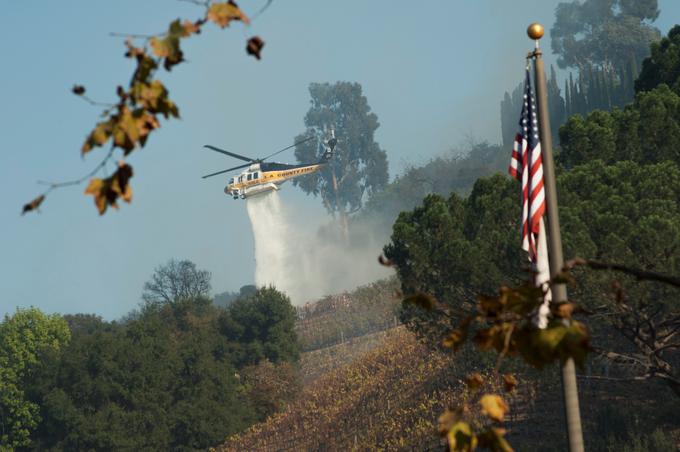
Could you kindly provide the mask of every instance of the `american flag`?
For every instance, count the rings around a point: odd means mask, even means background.
[[[522,226],[521,230],[522,248],[528,252],[531,262],[537,263],[537,245],[541,222],[545,209],[545,200],[541,149],[535,99],[531,86],[530,74],[527,67],[525,85],[525,91],[518,132],[515,138],[509,171],[510,175],[522,182]]]

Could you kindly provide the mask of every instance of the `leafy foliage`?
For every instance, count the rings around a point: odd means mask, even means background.
[[[215,304],[224,308],[227,308],[231,303],[240,298],[246,298],[253,295],[257,292],[257,287],[254,285],[245,285],[240,288],[238,292],[232,292],[228,291],[215,295],[214,300]]]
[[[592,66],[610,68],[624,67],[632,57],[640,61],[647,55],[649,45],[659,37],[659,30],[650,25],[659,15],[657,0],[586,0],[582,2],[576,0],[569,3],[561,3],[557,5],[555,23],[550,33],[553,53],[559,56],[558,64],[561,68],[572,67],[582,69]]]
[[[467,336],[467,330],[456,327],[468,315],[477,313],[474,293],[493,293],[492,285],[522,279],[517,269],[523,260],[518,253],[515,220],[518,216],[514,183],[506,178],[498,176],[478,182],[467,200],[453,194],[448,202],[441,197],[431,196],[425,199],[423,206],[402,214],[395,224],[391,243],[385,250],[385,254],[397,268],[404,293],[430,292],[446,315],[404,304],[401,318],[406,324],[437,342],[450,332],[445,345],[454,346]],[[647,269],[663,269],[665,273],[677,274],[680,270],[676,250],[680,245],[680,169],[671,162],[642,166],[629,161],[607,166],[599,160],[564,173],[558,178],[565,253],[630,264],[636,263]],[[630,288],[629,298],[640,301],[627,313],[617,309],[614,300],[602,319],[605,323],[595,323],[601,332],[596,335],[602,349],[622,353],[626,348],[621,342],[609,339],[618,320],[629,322],[629,314],[659,316],[660,321],[669,322],[677,308],[674,293],[647,285]],[[602,305],[602,294],[609,283],[608,276],[585,275],[581,272],[573,294],[589,309]],[[544,337],[527,333],[526,342],[546,343],[539,360],[524,356],[532,365],[558,358],[560,353],[556,347],[569,331],[556,325],[556,329]],[[503,350],[505,327],[493,327],[477,340],[488,349]],[[497,304],[497,296],[484,299],[492,305]],[[472,215],[484,219],[468,223]],[[512,291],[500,296],[509,297]],[[483,203],[471,200],[484,199]]]
[[[177,19],[171,23],[165,33],[145,38],[141,47],[135,46],[132,39],[125,40],[126,51],[125,56],[134,62],[135,68],[127,88],[120,86],[116,87],[117,102],[109,105],[102,113],[102,118],[88,135],[81,149],[82,156],[109,144],[111,148],[102,161],[90,174],[76,181],[51,184],[48,190],[23,206],[22,214],[37,210],[51,190],[59,187],[78,184],[97,173],[108,162],[116,148],[120,149],[124,158],[137,149],[145,146],[150,134],[160,127],[160,116],[166,119],[179,118],[179,108],[170,98],[166,86],[155,76],[159,66],[168,71],[185,61],[181,46],[182,40],[199,33],[207,23],[213,23],[223,29],[236,20],[248,25],[251,21],[233,0],[222,2],[195,3],[205,6],[204,16],[195,21]],[[103,215],[109,207],[118,208],[117,199],[130,203],[132,198],[132,190],[128,180],[132,177],[132,167],[122,159],[113,174],[106,178],[93,177],[85,191],[86,195],[92,195],[99,214]],[[247,53],[259,58],[264,42],[258,37],[251,37],[247,44]],[[76,84],[71,91],[94,105],[100,105],[86,96],[86,88]]]
[[[675,136],[679,121],[676,114],[677,95],[663,84],[647,92],[638,93],[635,103],[624,110],[610,113],[596,111],[586,118],[573,117],[564,129],[562,161],[568,169],[557,178],[566,255],[585,254],[594,258],[642,265],[642,269],[626,273],[645,279],[650,270],[662,269],[665,274],[678,272],[677,249],[680,236],[678,209],[680,170]],[[402,214],[393,229],[392,243],[385,248],[386,256],[397,268],[406,294],[429,290],[437,298],[428,311],[420,312],[407,297],[404,301],[404,319],[410,327],[434,337],[449,327],[450,333],[443,339],[442,345],[457,350],[472,336],[479,349],[495,350],[500,356],[518,355],[537,368],[569,356],[583,367],[591,336],[583,324],[571,317],[581,309],[572,302],[552,305],[552,321],[545,330],[534,329],[530,317],[542,299],[542,291],[529,284],[512,288],[503,287],[497,296],[479,296],[474,310],[470,306],[470,292],[487,292],[481,283],[468,292],[474,275],[459,276],[449,272],[461,260],[467,264],[461,252],[471,240],[463,227],[451,228],[452,218],[465,218],[468,214],[493,212],[493,207],[470,209],[458,207],[466,201],[453,194],[449,200],[426,198],[421,208]],[[572,293],[592,314],[590,325],[598,330],[596,354],[614,366],[616,374],[601,376],[586,373],[585,377],[613,381],[638,381],[657,379],[678,394],[677,357],[677,296],[667,288],[638,283],[624,277],[615,283],[615,296],[609,300],[603,286],[612,275],[578,272],[578,286]],[[452,450],[473,450],[481,433],[461,416],[443,431]],[[508,263],[508,256],[495,251],[477,257],[501,268]],[[485,412],[491,415],[502,405],[492,394],[487,394]],[[500,189],[486,206],[504,205],[506,199]],[[593,263],[592,268],[620,270],[625,266]],[[505,237],[503,228],[490,223],[497,237]],[[638,447],[650,440],[664,444],[664,437],[638,440]],[[502,278],[511,280],[516,276],[507,272]],[[678,278],[658,277],[659,282]],[[478,379],[470,378],[469,383],[478,385]],[[504,239],[495,250],[503,250]],[[440,257],[443,249],[453,250]]]
[[[431,311],[424,311],[409,304],[404,304],[401,314],[402,320],[410,326],[434,339],[442,336],[443,332],[452,326],[451,320],[460,319],[474,311],[474,292],[491,292],[509,277],[519,280],[522,262],[516,241],[517,237],[514,226],[519,215],[519,205],[515,202],[516,186],[510,179],[497,175],[478,180],[469,196],[465,199],[454,193],[446,200],[438,195],[428,195],[423,201],[423,205],[410,212],[403,212],[395,222],[391,242],[385,248],[385,255],[395,266],[402,285],[402,290],[406,295],[422,292],[429,293],[438,301],[450,307],[450,317],[444,318]]]
[[[196,449],[208,447],[225,435],[246,426],[255,415],[240,391],[231,357],[225,352],[230,346],[229,341],[218,332],[219,312],[203,299],[185,300],[153,310],[147,310],[138,318],[126,324],[104,322],[97,318],[80,316],[69,319],[73,333],[73,340],[60,356],[54,356],[52,366],[32,382],[30,390],[36,400],[41,400],[43,420],[33,439],[35,449],[119,449],[124,448],[181,449]]]
[[[680,155],[678,151],[680,143],[680,97],[664,84],[648,92],[641,92],[636,95],[635,102],[624,109],[610,112],[596,111],[586,117],[572,116],[560,131],[560,144],[561,150],[557,158],[559,162],[568,168],[598,159],[610,164],[620,160],[629,160],[640,163],[653,163],[670,160],[680,164]]]
[[[25,383],[37,373],[45,364],[43,355],[51,351],[58,353],[70,341],[70,333],[66,323],[60,315],[46,315],[36,308],[19,309],[12,316],[6,315],[0,326],[0,449],[7,450],[27,446],[29,442],[29,436],[41,420],[39,405],[25,396]]]
[[[560,127],[573,115],[586,115],[595,110],[604,110],[608,111],[616,107],[623,108],[633,100],[635,95],[634,84],[637,73],[637,64],[633,63],[612,71],[590,66],[581,70],[575,80],[571,72],[565,81],[563,91],[558,87],[556,73],[551,65],[551,75],[547,83],[547,91],[552,133],[554,137],[558,137]],[[506,92],[504,98],[501,102],[501,120],[503,144],[506,149],[511,149],[518,129],[517,120],[523,101],[523,83],[520,83],[511,94]]]
[[[588,0],[560,3],[556,10],[556,22],[551,31],[553,51],[559,55],[558,65],[562,68],[576,68],[576,80],[571,72],[564,83],[564,89],[560,90],[554,68],[550,67],[551,73],[546,85],[553,137],[557,137],[559,129],[570,115],[585,115],[597,109],[609,110],[615,107],[622,108],[633,100],[640,62],[649,54],[649,45],[653,43],[652,48],[657,48],[658,31],[649,24],[658,17],[657,0],[647,0],[634,2],[629,0]],[[517,130],[517,118],[522,106],[523,86],[521,82],[511,94],[506,92],[501,104],[501,118],[503,145],[510,149]],[[648,91],[652,86],[646,85]]]
[[[651,56],[643,61],[642,69],[638,79],[635,84],[636,91],[649,91],[661,84],[665,84],[672,88],[675,93],[680,95],[680,25],[676,25],[669,31],[668,36],[664,38],[659,42],[654,42],[651,46]]]
[[[276,364],[286,361],[296,361],[299,357],[299,349],[296,335],[294,330],[296,315],[289,298],[272,287],[258,289],[251,297],[236,300],[228,307],[226,316],[221,322],[221,330],[228,339],[241,343],[242,347],[235,361],[239,366],[253,364],[266,359]]]
[[[295,179],[294,184],[300,186],[306,193],[321,197],[324,205],[329,212],[339,214],[346,231],[346,214],[361,209],[366,195],[382,190],[388,181],[387,155],[374,140],[374,132],[379,126],[378,119],[371,109],[359,83],[339,82],[333,85],[326,83],[312,83],[309,88],[311,99],[311,106],[305,117],[306,131],[296,138],[296,142],[312,135],[322,139],[330,128],[334,128],[339,143],[332,158],[326,168],[313,174]],[[295,155],[299,162],[309,162],[318,160],[318,151],[316,142],[312,140],[296,146]]]
[[[210,299],[201,296],[206,287],[192,283],[198,281],[209,285],[209,274],[202,274],[188,261],[171,261],[174,265],[160,267],[171,272],[166,282],[167,296],[147,305],[123,322],[106,322],[93,315],[46,316],[35,310],[20,311],[0,324],[0,410],[4,445],[42,450],[117,450],[121,449],[184,450],[205,449],[282,408],[298,391],[298,349],[294,329],[294,310],[287,298],[271,288],[259,290],[249,299],[236,303],[225,310],[213,305]],[[198,275],[198,279],[188,283],[184,277]]]

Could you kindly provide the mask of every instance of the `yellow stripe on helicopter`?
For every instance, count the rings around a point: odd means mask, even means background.
[[[235,199],[241,198],[243,199],[273,190],[279,190],[280,185],[286,181],[293,178],[314,173],[325,166],[331,158],[337,141],[334,136],[333,130],[331,130],[331,138],[324,143],[325,150],[318,162],[313,163],[293,165],[280,163],[264,162],[269,158],[291,148],[315,138],[310,137],[278,151],[264,158],[258,159],[253,159],[209,145],[204,146],[209,149],[248,162],[248,163],[207,175],[202,178],[210,177],[238,169],[247,168],[237,176],[231,177],[228,184],[224,190],[226,194],[230,195]]]

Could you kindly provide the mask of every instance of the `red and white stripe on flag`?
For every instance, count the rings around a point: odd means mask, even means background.
[[[509,170],[510,175],[522,182],[522,225],[521,232],[522,248],[528,252],[530,260],[535,263],[537,254],[537,242],[539,231],[539,222],[545,212],[545,201],[541,147],[539,136],[535,102],[531,88],[529,75],[527,70],[527,75],[523,106],[519,124],[519,130],[515,138]]]
[[[543,218],[546,209],[541,147],[535,101],[531,87],[530,75],[527,68],[525,84],[525,91],[518,132],[515,138],[509,170],[511,176],[522,182],[522,201],[521,234],[522,248],[528,252],[528,257],[534,266],[536,273],[535,283],[544,289],[545,293],[544,301],[534,318],[534,323],[540,328],[546,328],[548,323],[549,305],[551,298],[551,293],[549,287],[550,274],[545,230]]]

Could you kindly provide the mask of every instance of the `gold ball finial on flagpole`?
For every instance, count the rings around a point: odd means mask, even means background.
[[[527,33],[529,37],[533,40],[539,40],[543,37],[544,33],[544,28],[541,24],[537,23],[532,23],[527,29]]]

